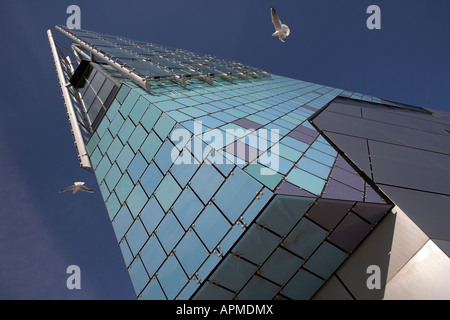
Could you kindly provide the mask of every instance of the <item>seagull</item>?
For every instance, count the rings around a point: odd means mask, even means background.
[[[74,185],[71,186],[61,190],[60,193],[70,190],[73,190],[72,194],[74,194],[78,191],[80,190],[85,192],[94,193],[94,190],[88,188],[84,186],[84,182],[74,182]]]
[[[271,7],[271,13],[272,21],[276,31],[271,35],[274,36],[278,36],[280,40],[280,41],[285,42],[287,37],[290,33],[290,30],[288,26],[284,24],[282,24],[279,18],[277,13],[273,7]]]

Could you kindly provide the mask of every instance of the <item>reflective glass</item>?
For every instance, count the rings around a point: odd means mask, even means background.
[[[114,218],[113,222],[112,223],[116,237],[119,242],[123,237],[133,222],[133,219],[127,207],[128,206],[122,206],[122,207]]]
[[[127,169],[128,172],[130,176],[134,183],[136,183],[139,179],[147,167],[147,163],[143,157],[140,153],[137,153],[134,158],[131,162]]]
[[[155,195],[157,199],[161,205],[163,209],[167,212],[174,202],[182,190],[169,172],[164,178],[156,190]]]
[[[172,159],[172,152],[173,150],[178,154],[177,150],[171,142],[170,140],[165,140],[165,141],[154,158],[154,162],[158,165],[159,169],[164,173],[162,174],[166,173],[171,166],[173,162]]]
[[[138,124],[138,123],[147,109],[148,105],[149,107],[149,102],[145,99],[142,97],[141,96],[134,106],[129,116],[134,123],[134,124]]]
[[[161,285],[169,300],[173,300],[186,283],[188,279],[185,274],[183,270],[174,255],[168,257],[168,258],[159,271],[157,277]]]
[[[156,236],[151,236],[140,252],[140,256],[150,276],[153,276],[166,258],[166,254],[163,249]]]
[[[172,129],[172,128],[175,124],[175,121],[167,115],[163,113],[157,122],[154,127],[154,131],[158,134],[161,139],[164,140],[168,135]]]
[[[180,241],[177,246],[175,250],[175,254],[178,258],[181,264],[189,277],[191,277],[207,257],[208,252],[205,247],[202,243],[197,236],[194,231],[190,230],[184,236]]]
[[[108,129],[110,129],[109,130],[114,137],[118,132],[122,125],[124,121],[123,117],[118,113],[114,116],[114,117]]]
[[[132,121],[128,118],[127,118],[123,124],[121,128],[118,133],[118,135],[123,143],[126,143],[128,139],[133,131],[135,127]]]
[[[320,163],[310,159],[306,157],[302,157],[299,161],[297,165],[298,167],[323,179],[327,179],[331,170],[330,168]]]
[[[300,267],[304,260],[292,254],[285,250],[280,247],[278,247],[262,266],[260,270],[260,274],[265,277],[281,285],[285,284]],[[284,271],[280,272],[280,265],[283,266],[282,270]]]
[[[284,240],[282,244],[284,247],[304,258],[309,257],[319,245],[320,245],[327,235],[327,231],[318,226],[318,225],[307,219],[301,219],[300,221]]]
[[[98,145],[99,148],[103,155],[104,154],[105,154],[109,146],[113,139],[113,138],[109,131],[106,131],[102,138],[101,139]]]
[[[283,178],[283,176],[282,175],[267,167],[263,166],[258,163],[252,163],[245,168],[245,171],[249,174],[267,187],[272,190],[278,185]]]
[[[249,204],[261,189],[262,185],[239,168],[236,168],[231,175],[225,182],[219,190],[214,201],[218,206],[231,221],[235,221],[243,212]]]
[[[147,136],[147,133],[144,128],[140,125],[138,125],[133,132],[129,139],[128,143],[134,152],[138,152],[139,149],[143,142]]]
[[[127,203],[131,213],[135,217],[137,216],[147,202],[148,198],[145,192],[142,188],[140,184],[136,184],[133,190],[130,194],[127,200]]]
[[[134,222],[126,234],[126,238],[132,252],[135,256],[138,253],[146,241],[148,237],[148,235],[139,218],[134,221]]]
[[[105,203],[108,213],[110,220],[114,219],[113,218],[117,213],[120,208],[121,204],[120,204],[118,199],[114,192],[112,193],[111,193],[109,197]]]
[[[119,243],[119,246],[126,265],[127,266],[129,265],[133,258],[133,256],[126,241],[123,241]]]
[[[183,149],[175,163],[179,162],[181,164],[176,164],[171,167],[170,171],[174,177],[183,188],[192,177],[197,170],[199,166],[199,162],[192,156],[190,152],[185,149]],[[180,159],[184,159],[184,163],[181,163],[183,161]]]
[[[108,173],[105,177],[105,181],[109,189],[110,190],[112,190],[114,188],[121,177],[121,173],[119,169],[115,163],[108,172]]]
[[[121,203],[123,203],[126,199],[131,191],[133,189],[134,185],[132,181],[129,177],[128,174],[124,174],[121,178],[117,184],[115,188],[115,191]]]
[[[159,284],[157,280],[153,279],[145,288],[142,293],[139,299],[148,300],[166,300],[166,297]]]
[[[149,132],[150,132],[157,121],[162,112],[153,105],[150,105],[150,106],[145,113],[141,119],[141,123],[144,128]]]
[[[119,138],[115,137],[117,138],[114,138],[108,149],[107,153],[110,160],[113,162],[115,161],[123,146]]]
[[[314,294],[323,284],[323,280],[313,275],[309,272],[301,268],[297,273],[283,289],[283,294],[292,299],[297,300],[307,300],[311,298]]]
[[[339,266],[345,259],[347,255],[345,252],[339,249],[328,242],[324,242],[317,250],[308,260],[304,267],[324,278],[328,278]]]
[[[334,164],[335,158],[336,157],[334,157],[312,148],[309,148],[305,154],[305,155],[314,160],[324,164],[328,166],[332,166]]]
[[[147,283],[149,279],[149,277],[140,259],[138,258],[133,261],[128,270],[135,290],[136,295],[138,295],[143,288],[144,288]]]
[[[233,291],[240,290],[243,286],[250,278],[256,270],[257,266],[251,264],[243,259],[239,259],[232,255],[228,255],[225,259],[219,266],[210,279],[219,283]]]
[[[242,290],[238,293],[237,299],[248,300],[268,300],[273,299],[280,287],[276,285],[256,275],[256,276],[252,277]]]
[[[101,182],[104,178],[106,174],[109,170],[111,166],[111,164],[107,156],[105,155],[100,162],[97,167],[95,172],[98,182]]]
[[[128,145],[125,145],[118,157],[116,161],[120,169],[121,169],[123,173],[127,168],[132,159],[133,159],[134,155],[133,151],[131,149]]]
[[[163,177],[162,173],[160,171],[153,161],[150,164],[141,177],[141,184],[149,197],[154,191],[159,184]]]
[[[163,247],[167,253],[170,253],[176,244],[180,239],[184,233],[184,230],[178,222],[173,213],[169,211],[161,222],[156,230],[156,234]]]
[[[152,196],[142,210],[140,214],[141,221],[142,221],[147,230],[150,234],[154,231],[160,222],[163,218],[165,213],[164,212],[156,200],[156,198]]]
[[[128,115],[135,104],[139,97],[139,95],[136,91],[132,90],[127,96],[119,110],[125,119],[126,117],[127,119]]]
[[[320,195],[325,184],[325,181],[307,172],[297,168],[293,168],[289,174],[287,175],[286,180],[316,195]]]
[[[203,163],[195,174],[191,181],[190,185],[192,188],[204,203],[207,203],[222,183],[223,177],[217,169],[211,164]]]
[[[222,238],[227,232],[229,228],[230,224],[226,219],[219,211],[213,203],[207,205],[203,212],[198,217],[194,224],[194,228],[199,236],[202,240],[207,246],[209,250],[213,250],[217,245]]]
[[[198,198],[192,191],[189,185],[182,193],[175,203],[172,210],[185,229],[188,229],[203,208],[203,204]]]
[[[162,142],[156,134],[152,131],[148,136],[144,142],[141,147],[141,152],[144,157],[147,161],[147,162],[151,162],[153,158],[158,150]]]
[[[116,97],[116,98],[120,103],[124,103],[123,102],[128,94],[130,90],[130,88],[129,87],[125,85],[121,85],[120,89],[117,94]]]

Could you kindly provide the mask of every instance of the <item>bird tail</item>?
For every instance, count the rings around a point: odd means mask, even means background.
[[[278,36],[280,33],[280,31],[277,31],[273,33],[272,36]]]

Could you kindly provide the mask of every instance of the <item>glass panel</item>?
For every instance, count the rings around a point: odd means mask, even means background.
[[[149,107],[149,102],[145,99],[142,97],[141,96],[134,106],[129,116],[134,123],[134,124],[138,124],[138,123],[147,109],[148,105]]]
[[[166,295],[169,300],[173,300],[186,283],[188,279],[185,274],[183,270],[177,261],[176,256],[169,256],[168,258],[159,271],[157,276]]]
[[[144,128],[149,132],[150,132],[157,121],[162,112],[155,107],[154,105],[150,105],[150,106],[147,110],[144,115],[141,119],[141,123]]]
[[[305,270],[301,269],[290,281],[283,289],[283,295],[295,300],[307,300],[311,298],[314,294],[323,284],[323,280],[313,275]]]
[[[300,267],[304,260],[298,257],[279,247],[275,251],[263,265],[260,270],[260,274],[265,277],[281,285],[285,284]],[[282,270],[280,270],[280,266],[282,266]]]
[[[151,162],[147,169],[145,171],[141,178],[141,183],[144,189],[149,196],[152,194],[160,182],[162,180],[163,176],[160,171],[157,167],[154,162]]]
[[[168,135],[172,129],[175,124],[175,121],[167,115],[163,113],[157,122],[154,127],[154,131],[158,134],[162,141],[163,140],[168,136]]]
[[[319,177],[325,179],[327,179],[331,170],[330,168],[306,157],[302,157],[299,161],[297,165],[300,169],[302,169]]]
[[[324,278],[328,278],[339,266],[343,262],[347,256],[345,252],[341,250],[329,243],[325,241],[317,250],[308,260],[305,265],[305,268],[307,268],[313,272]]]
[[[142,210],[140,216],[141,220],[149,233],[151,234],[155,230],[157,226],[163,218],[165,214],[156,200],[155,197],[151,197],[145,206]]]
[[[142,188],[140,184],[138,183],[130,194],[127,200],[127,203],[131,213],[132,213],[134,217],[136,217],[142,209],[146,203],[148,199],[148,198],[145,192]]]
[[[105,155],[100,162],[97,167],[95,172],[98,182],[101,182],[104,178],[106,174],[109,170],[111,166],[111,164],[107,156]]]
[[[261,190],[262,186],[261,184],[252,178],[242,170],[236,167],[232,174],[228,178],[218,192],[214,201],[218,206],[231,221],[237,220],[247,207],[252,200],[256,197],[257,193]]]
[[[184,234],[184,230],[178,222],[173,213],[170,210],[159,225],[156,231],[156,234],[166,252],[168,253],[172,251],[172,250],[176,244]]]
[[[187,232],[178,244],[175,253],[184,269],[187,273],[188,277],[191,277],[207,257],[208,252],[202,243],[197,236],[193,230]]]
[[[135,129],[134,131],[129,139],[128,143],[134,152],[138,152],[138,151],[146,137],[147,137],[147,133],[144,128],[140,125],[138,125]]]
[[[183,149],[180,154],[175,163],[171,168],[170,171],[180,185],[184,187],[192,177],[197,170],[199,166],[199,162],[192,156],[190,152],[185,149]],[[180,162],[180,164],[176,163]]]
[[[248,300],[268,300],[273,299],[276,294],[280,288],[276,285],[258,276],[253,276],[250,280],[240,292],[237,297],[237,299]]]
[[[286,180],[316,195],[320,195],[325,184],[325,181],[309,173],[297,168],[295,168],[287,175]]]
[[[136,295],[138,295],[143,288],[144,288],[147,283],[149,279],[149,277],[145,270],[144,266],[139,258],[136,258],[130,266],[128,270],[135,290]]]
[[[132,159],[133,159],[134,155],[133,151],[131,149],[128,145],[125,145],[118,157],[116,161],[120,169],[121,169],[123,173],[127,168]]]
[[[156,190],[155,195],[157,199],[161,205],[163,209],[167,212],[174,202],[182,190],[169,172],[164,178]]]
[[[133,258],[133,256],[130,250],[126,241],[123,241],[119,243],[119,246],[126,265],[127,266],[129,265]]]
[[[127,118],[129,113],[135,104],[138,98],[139,98],[139,94],[137,93],[134,90],[130,92],[124,101],[122,105],[119,109],[124,118]]]
[[[154,158],[154,162],[158,165],[159,169],[165,174],[169,169],[173,163],[172,158],[172,151],[174,151],[176,155],[178,155],[178,151],[170,141],[171,140],[166,140],[163,144]]]
[[[121,128],[118,133],[118,135],[123,143],[126,143],[128,139],[133,131],[135,127],[132,121],[128,118],[127,118],[125,122],[123,124]]]
[[[115,161],[123,146],[120,140],[116,136],[112,142],[109,147],[107,152],[109,159],[113,162]]]
[[[112,222],[112,224],[118,241],[119,243],[133,222],[133,219],[127,207],[128,206],[123,206],[117,214]]]
[[[150,276],[153,276],[159,268],[165,259],[166,258],[166,254],[163,249],[156,236],[151,236],[145,245],[140,253],[140,256]]]
[[[302,219],[288,235],[282,243],[284,247],[304,258],[309,257],[313,252],[322,242],[325,238],[328,232],[314,223],[307,219]]]
[[[128,174],[124,174],[120,180],[119,181],[115,188],[115,191],[121,203],[123,203],[126,199],[131,191],[133,189],[134,185],[132,181],[129,177]]]
[[[109,131],[106,131],[102,138],[101,139],[98,145],[99,148],[103,155],[104,154],[105,154],[109,146],[113,139],[113,138]]]
[[[152,131],[148,136],[144,142],[141,147],[141,152],[147,161],[147,162],[151,162],[152,161],[162,142],[156,134]]]
[[[283,178],[284,177],[280,174],[267,167],[261,165],[257,163],[253,163],[253,164],[248,165],[245,169],[246,172],[270,189],[273,190],[279,183]]]
[[[140,220],[141,219],[136,219],[128,231],[126,235],[126,238],[132,252],[135,256],[138,253],[146,241],[148,237],[148,235]]]
[[[200,167],[192,179],[190,184],[192,188],[204,203],[207,203],[222,183],[223,177],[220,172],[215,169],[214,166],[205,162]]]
[[[192,191],[192,189],[188,186],[183,192],[177,200],[174,205],[172,210],[185,229],[189,228],[200,212],[203,208],[203,204]]]
[[[111,168],[108,173],[105,177],[105,181],[109,189],[110,190],[112,190],[114,188],[121,177],[121,173],[119,169],[115,163]]]
[[[121,205],[118,200],[114,192],[113,192],[105,203],[108,213],[111,221],[113,218],[117,213],[120,208]]]
[[[200,215],[195,222],[194,228],[199,236],[202,240],[207,246],[210,251],[214,249],[222,238],[227,232],[230,226],[229,222],[226,219],[219,211],[214,204],[209,204]]]
[[[136,183],[139,179],[147,167],[147,163],[140,153],[137,153],[136,155],[128,167],[127,170],[130,176],[134,183]]]
[[[166,297],[159,284],[157,280],[153,279],[147,286],[139,298],[139,299],[148,300],[166,300]]]
[[[123,117],[118,113],[114,116],[114,117],[109,127],[109,130],[113,136],[115,136],[121,127],[124,121]]]
[[[228,288],[234,291],[240,290],[243,286],[250,278],[253,275],[257,268],[257,266],[251,264],[242,259],[239,259],[232,255],[228,255],[226,259],[222,262],[218,268],[211,277],[210,276],[211,281],[215,281]]]
[[[121,85],[120,89],[116,96],[116,99],[120,102],[118,103],[123,103],[123,102],[128,94],[130,90],[130,88],[129,87],[125,85]]]

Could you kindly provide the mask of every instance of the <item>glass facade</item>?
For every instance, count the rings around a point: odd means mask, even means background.
[[[110,103],[98,108],[91,103],[86,113],[97,122],[86,148],[138,299],[311,299],[392,208],[393,204],[376,186],[359,163],[353,163],[331,140],[324,136],[310,120],[338,97],[379,104],[386,102],[374,97],[266,73],[260,70],[240,64],[124,38],[79,30],[64,30],[75,39],[104,54],[150,82],[150,90],[123,76],[117,76],[117,66],[113,64],[114,71],[99,67],[96,75],[90,74],[86,81],[95,89],[103,79],[113,78],[118,85],[113,95],[109,94]],[[89,92],[84,87],[83,100],[88,101]],[[101,88],[96,97],[104,96]]]

